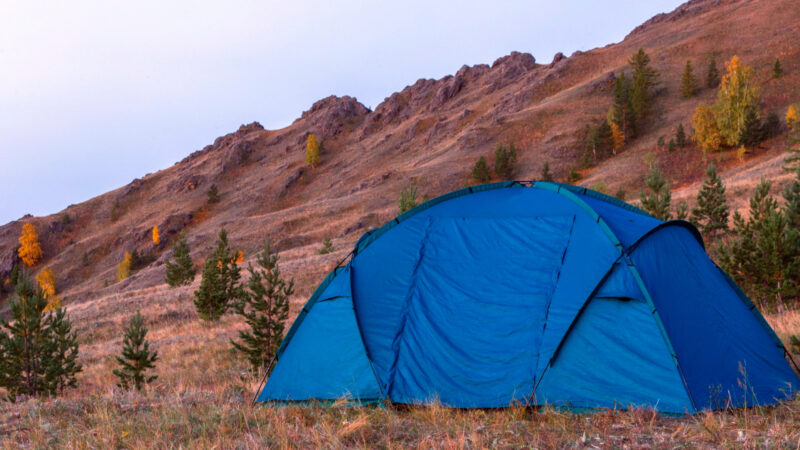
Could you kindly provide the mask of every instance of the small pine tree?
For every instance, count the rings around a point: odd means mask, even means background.
[[[323,241],[322,246],[318,251],[318,254],[322,255],[331,253],[335,250],[331,240],[330,237],[325,237]]]
[[[242,288],[239,282],[240,278],[240,270],[236,262],[236,256],[231,249],[228,242],[226,229],[222,228],[219,233],[215,251],[206,259],[202,273],[202,279],[198,290],[194,292],[195,297],[194,302],[197,312],[202,320],[211,321],[218,321],[222,315],[226,312],[231,301],[240,298],[242,294]]]
[[[676,149],[676,144],[674,139],[670,139],[669,143],[668,144],[668,151],[671,153],[675,151]]]
[[[541,171],[540,178],[541,181],[546,181],[551,182],[555,179],[550,171],[549,162],[545,161]]]
[[[718,68],[717,68],[715,59],[713,57],[709,60],[709,64],[706,77],[706,87],[711,88],[715,88],[719,85],[720,81],[720,74]]]
[[[193,264],[190,254],[190,249],[188,245],[185,233],[181,232],[177,240],[173,243],[172,248],[174,263],[168,259],[165,262],[165,281],[170,287],[174,287],[191,284],[195,277],[197,271]]]
[[[131,273],[131,269],[132,257],[130,252],[126,251],[124,255],[123,260],[118,264],[117,269],[118,270],[117,274],[117,278],[120,282],[128,278]]]
[[[657,165],[653,165],[645,178],[645,183],[650,192],[646,194],[643,190],[640,194],[640,200],[642,208],[648,213],[657,219],[666,221],[671,219],[670,205],[671,201],[671,193],[667,182],[662,172]]]
[[[783,130],[783,126],[778,115],[774,111],[768,112],[767,118],[764,122],[762,126],[761,135],[763,139],[770,139],[775,137],[781,134]]]
[[[686,220],[688,216],[688,202],[684,200],[682,200],[678,205],[675,212],[675,218],[679,220]]]
[[[728,222],[730,211],[725,195],[725,188],[715,166],[711,163],[706,169],[704,182],[702,187],[698,193],[696,201],[697,205],[692,211],[692,222],[697,225],[701,232],[706,236],[710,237],[712,242],[716,240],[718,233],[724,232],[728,230]]]
[[[773,66],[773,73],[772,75],[774,79],[776,79],[781,78],[783,74],[783,70],[779,59],[776,59],[776,60]]]
[[[684,71],[682,75],[681,82],[681,92],[682,96],[686,99],[690,98],[694,96],[697,89],[697,81],[693,73],[693,70],[690,61],[687,60]]]
[[[239,331],[239,342],[232,341],[233,347],[245,355],[250,363],[253,374],[265,369],[275,354],[283,337],[284,323],[288,317],[289,299],[294,291],[294,279],[287,281],[282,278],[278,265],[279,256],[273,251],[272,242],[267,240],[256,260],[258,265],[255,269],[250,264],[248,269],[250,276],[245,294],[237,305],[237,313],[244,318],[250,329]]]
[[[576,169],[577,168],[571,168],[568,174],[567,178],[567,182],[571,184],[576,182],[580,180],[581,179],[581,175],[580,174]]]
[[[760,144],[763,140],[762,127],[756,108],[752,107],[745,112],[743,125],[740,130],[739,139],[739,144],[749,148],[753,148]]]
[[[130,320],[125,332],[122,343],[122,355],[115,358],[120,368],[112,371],[119,379],[118,387],[127,390],[133,387],[138,391],[158,377],[154,375],[149,376],[144,373],[155,368],[154,364],[158,359],[158,352],[150,349],[146,336],[148,331],[144,325],[144,321],[139,311]]]
[[[209,188],[206,193],[207,199],[207,203],[210,204],[214,204],[219,202],[220,201],[220,197],[218,189],[216,185],[217,184],[212,184]]]
[[[472,169],[472,178],[480,183],[485,183],[491,180],[491,176],[490,169],[485,157],[481,156],[476,162]]]
[[[320,146],[314,134],[309,134],[307,141],[306,150],[305,156],[306,164],[312,167],[316,167],[320,162]]]
[[[612,104],[610,121],[616,123],[620,128],[624,135],[630,140],[636,136],[636,119],[631,101],[631,82],[623,71],[619,76],[615,78],[614,95],[614,104]]]
[[[675,142],[678,148],[685,148],[688,144],[686,135],[685,130],[681,122],[679,124],[676,131]]]
[[[750,213],[747,221],[736,211],[733,218],[736,238],[721,248],[719,259],[723,268],[763,306],[771,306],[783,304],[785,299],[795,298],[800,292],[800,242],[797,232],[793,232],[787,214],[779,208],[778,202],[770,195],[771,182],[762,179],[750,200]],[[800,193],[800,173],[798,173],[797,190]]]
[[[511,180],[513,179],[517,158],[516,150],[513,142],[507,147],[499,143],[495,151],[494,162],[494,168],[497,175],[504,180]]]
[[[635,119],[638,123],[647,118],[652,107],[655,89],[658,84],[659,73],[649,65],[651,60],[645,51],[640,48],[637,52],[632,55],[629,61],[632,71],[632,80],[630,94],[631,104]]]
[[[0,316],[0,388],[5,389],[8,400],[14,402],[18,396],[56,395],[68,387],[74,387],[76,383],[76,376],[83,368],[77,363],[78,347],[77,340],[70,321],[61,307],[50,312],[45,311],[48,303],[41,289],[34,287],[27,273],[23,270],[19,275],[15,290],[15,295],[9,299],[10,321]]]
[[[409,182],[409,183],[401,192],[400,196],[398,200],[398,206],[401,214],[413,208],[417,205],[417,187],[413,182]]]

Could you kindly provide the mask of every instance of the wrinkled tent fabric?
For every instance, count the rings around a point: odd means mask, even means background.
[[[257,400],[276,403],[347,398],[362,402],[387,401],[411,404],[436,402],[459,408],[502,407],[518,404],[592,408],[651,407],[666,413],[691,413],[706,409],[772,404],[792,397],[800,382],[786,360],[786,349],[754,306],[706,254],[698,231],[684,221],[662,222],[623,202],[585,188],[546,182],[530,183],[504,182],[471,187],[432,200],[365,234],[358,242],[348,263],[330,273],[299,314],[279,349],[276,364]]]

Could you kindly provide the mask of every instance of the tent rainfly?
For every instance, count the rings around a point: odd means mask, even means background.
[[[439,403],[458,408],[502,407],[517,404],[591,408],[651,407],[666,413],[693,413],[701,410],[771,404],[792,398],[800,383],[787,360],[784,346],[749,299],[707,255],[699,232],[686,221],[661,222],[628,204],[584,188],[548,182],[500,182],[459,190],[425,203],[360,237],[347,264],[330,273],[301,311],[278,350],[275,367],[257,399],[262,402],[277,403],[348,398],[361,402],[386,401],[409,404]]]

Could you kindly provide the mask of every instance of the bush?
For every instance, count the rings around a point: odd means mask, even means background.
[[[219,202],[220,200],[220,196],[216,184],[212,184],[209,188],[206,193],[207,197],[207,203],[210,204],[214,204]]]
[[[570,183],[574,183],[580,180],[581,176],[579,172],[574,168],[572,168],[568,174],[567,178],[567,182]]]

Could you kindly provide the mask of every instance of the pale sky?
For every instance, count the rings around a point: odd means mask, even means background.
[[[556,52],[567,54],[621,41],[628,32],[655,14],[670,11],[680,4],[679,0],[451,1],[243,1],[43,1],[1,0],[0,5],[0,225],[28,214],[51,214],[166,167],[246,123],[257,121],[270,130],[288,125],[317,100],[332,94],[352,96],[373,109],[386,97],[421,78],[438,78],[456,72],[463,64],[489,63],[513,50],[532,53],[539,63],[549,63]]]

